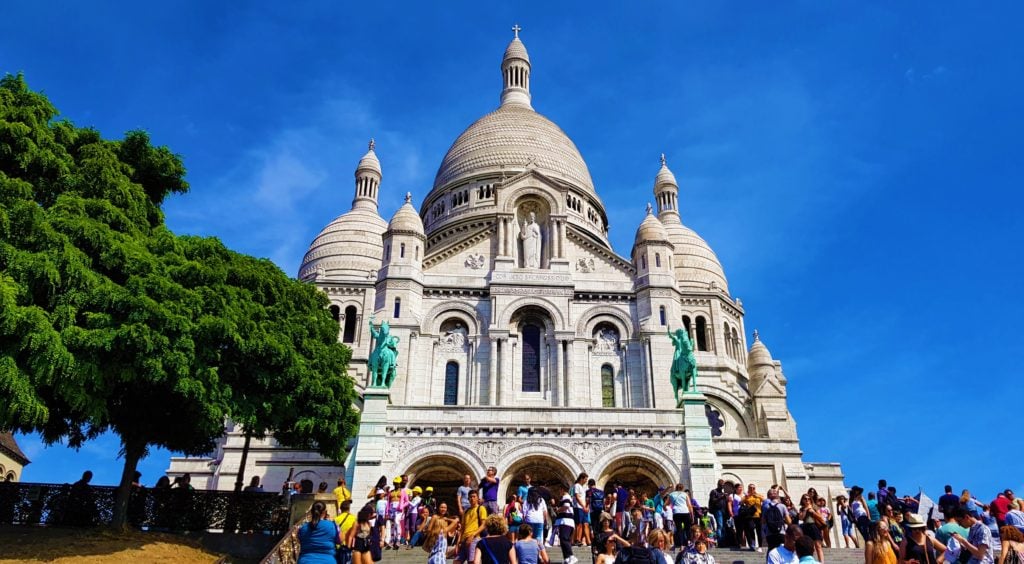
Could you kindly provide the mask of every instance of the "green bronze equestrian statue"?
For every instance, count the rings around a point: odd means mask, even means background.
[[[669,336],[674,346],[674,353],[670,379],[673,389],[674,396],[677,402],[680,400],[679,394],[680,388],[684,393],[696,391],[697,367],[693,344],[685,330],[681,328],[674,332],[668,331]]]
[[[400,339],[396,336],[390,335],[390,327],[387,321],[382,322],[378,327],[374,328],[374,318],[370,316],[370,331],[375,343],[374,348],[369,357],[370,387],[385,388],[390,388],[396,377],[396,371],[398,351],[397,346]]]

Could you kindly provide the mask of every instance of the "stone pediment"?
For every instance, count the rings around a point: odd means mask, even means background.
[[[582,249],[589,255],[606,264],[605,270],[613,269],[632,278],[637,274],[631,262],[580,233],[571,223],[567,228],[567,236],[568,240]],[[591,258],[587,257],[577,257],[577,260],[573,260],[573,268],[578,271],[600,271],[602,267],[595,262],[592,266],[588,261],[585,266],[578,264],[578,258]]]
[[[424,271],[434,268],[455,256],[466,252],[479,246],[481,242],[489,241],[495,233],[493,221],[478,221],[467,224],[453,226],[436,235],[432,236],[428,244],[429,250],[423,261]],[[488,260],[490,253],[488,247],[487,252],[473,252],[475,261],[467,261],[480,264],[481,259],[478,255],[482,254],[484,261]]]

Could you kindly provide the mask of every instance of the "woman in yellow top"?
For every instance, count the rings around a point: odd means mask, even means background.
[[[352,550],[348,542],[349,536],[349,532],[353,527],[357,520],[356,516],[350,513],[351,503],[351,498],[340,503],[339,511],[337,516],[334,520],[338,527],[339,531],[339,536],[343,543],[337,546],[336,560],[338,564],[350,564],[352,560]]]
[[[759,547],[760,521],[762,504],[766,499],[756,491],[756,485],[751,483],[748,486],[747,492],[741,501],[739,515],[736,521],[737,534],[745,537],[745,541],[751,549],[760,552],[763,550]],[[741,541],[740,548],[744,547]]]
[[[896,555],[898,549],[893,542],[889,530],[889,524],[887,520],[883,518],[876,524],[876,537],[874,541],[873,546],[869,544],[866,553],[867,558],[865,564],[897,564],[898,560]]]

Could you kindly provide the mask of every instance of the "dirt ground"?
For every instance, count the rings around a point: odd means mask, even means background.
[[[130,562],[162,563],[211,564],[220,559],[219,555],[205,551],[196,543],[169,534],[133,532],[118,534],[101,530],[69,529],[46,527],[2,527],[0,531],[0,564],[41,562],[54,563],[124,564]]]

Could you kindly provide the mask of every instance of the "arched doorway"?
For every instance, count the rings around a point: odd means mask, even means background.
[[[546,486],[554,496],[558,496],[567,491],[576,477],[572,470],[562,462],[552,457],[544,455],[531,455],[523,458],[509,466],[503,475],[502,482],[503,487],[500,501],[502,506],[509,492],[513,492],[523,483],[526,475],[531,476],[531,484],[535,486]]]
[[[411,485],[419,486],[425,490],[429,487],[434,487],[434,497],[440,502],[447,502],[450,512],[457,513],[457,508],[455,504],[457,488],[462,485],[464,475],[470,475],[474,483],[478,478],[467,463],[454,456],[446,455],[432,455],[419,460],[411,464],[403,473],[408,475]]]
[[[646,458],[633,455],[625,455],[615,459],[607,465],[601,474],[598,484],[602,486],[618,480],[627,489],[634,489],[638,495],[642,492],[650,496],[654,494],[659,486],[671,487],[676,483],[677,479],[655,462]]]

